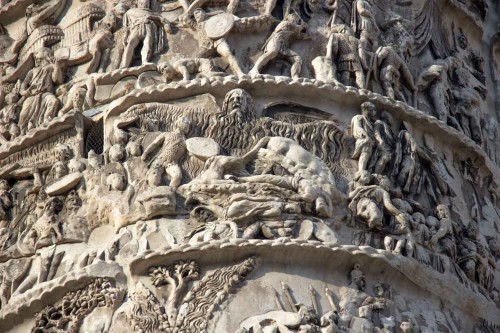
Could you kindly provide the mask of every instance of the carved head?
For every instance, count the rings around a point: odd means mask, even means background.
[[[468,45],[468,41],[467,37],[464,33],[462,29],[463,28],[459,28],[459,32],[457,36],[457,41],[460,48],[464,50],[467,49]]]
[[[106,179],[106,184],[108,188],[109,191],[121,191],[125,190],[127,184],[125,179],[123,175],[117,173],[113,173],[109,175],[108,175]]]
[[[302,317],[303,323],[317,323],[319,319],[318,315],[313,307],[307,306],[301,303],[295,305],[298,310],[298,314]]]
[[[52,169],[54,177],[54,179],[60,179],[66,175],[68,174],[68,169],[65,163],[61,161],[58,161],[53,164]]]
[[[67,161],[71,158],[72,154],[72,149],[66,144],[58,144],[55,148],[56,157],[58,161],[66,162]]]
[[[373,288],[376,295],[377,296],[381,297],[385,296],[386,290],[384,284],[379,281],[378,281],[374,284]]]
[[[403,321],[400,326],[401,331],[404,333],[412,333],[413,331],[413,325],[411,321]]]
[[[72,190],[68,195],[65,201],[65,205],[68,210],[78,209],[78,208],[82,206],[82,201],[75,190]]]
[[[380,320],[382,325],[385,330],[385,332],[394,332],[395,326],[395,318],[392,316],[388,317],[382,317]]]
[[[239,89],[234,89],[227,93],[224,100],[222,109],[225,116],[229,116],[237,119],[241,121],[251,121],[254,117],[254,107],[253,100],[250,94],[244,90],[237,88]]]
[[[47,200],[44,206],[44,211],[46,214],[53,215],[57,214],[62,211],[63,207],[63,203],[61,199],[57,197],[54,197]]]
[[[421,224],[425,224],[425,218],[423,214],[419,212],[413,213],[411,221],[415,222],[411,224],[415,225],[413,226],[416,227]]]
[[[185,117],[181,117],[175,122],[174,127],[175,129],[181,133],[185,135],[190,131],[191,125],[189,118]]]
[[[383,176],[379,181],[379,186],[385,190],[388,191],[390,190],[392,184],[390,180],[387,176]]]
[[[173,80],[176,74],[176,71],[170,64],[165,62],[166,63],[162,63],[158,64],[158,71],[168,80]]]
[[[292,12],[288,14],[287,15],[285,18],[286,21],[299,25],[301,23],[301,19],[300,16],[293,12]]]
[[[38,67],[55,63],[55,60],[53,52],[51,49],[45,47],[41,47],[43,48],[40,48],[36,51],[33,54],[35,65],[37,67]]]
[[[20,98],[18,93],[14,91],[12,91],[5,96],[5,100],[7,104],[12,105],[18,102]]]
[[[354,284],[357,288],[359,290],[364,290],[366,286],[366,281],[362,271],[360,269],[360,264],[356,263],[350,273],[350,284]]]
[[[146,175],[147,179],[148,185],[152,187],[160,186],[162,182],[163,169],[158,165],[154,163],[153,164],[149,170],[148,170]]]
[[[128,155],[128,156],[132,156],[136,157],[141,155],[142,153],[142,148],[140,144],[134,141],[129,141],[126,146],[126,151]]]
[[[472,239],[477,239],[479,235],[479,230],[477,225],[474,221],[470,221],[470,222],[467,227],[467,235]]]
[[[9,184],[5,179],[1,179],[0,182],[0,191],[6,191],[10,189],[10,185]]]
[[[41,5],[35,4],[30,4],[26,9],[25,13],[26,17],[30,17],[40,12],[41,8]]]
[[[151,9],[151,0],[137,0],[137,8],[150,9]]]
[[[202,22],[206,19],[206,15],[205,11],[201,8],[198,8],[194,10],[193,15],[197,23]]]
[[[436,211],[439,219],[445,219],[449,218],[450,214],[449,209],[446,205],[442,204],[441,204],[436,207]]]
[[[375,104],[371,102],[367,101],[368,102],[363,102],[360,107],[361,109],[361,114],[366,117],[373,121],[375,118],[376,120],[377,110]]]

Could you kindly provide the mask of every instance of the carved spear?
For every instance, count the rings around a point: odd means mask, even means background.
[[[294,304],[292,297],[290,293],[290,289],[288,285],[282,281],[281,282],[281,287],[286,298],[289,306],[291,308],[291,312],[298,312],[297,309]]]
[[[328,300],[331,307],[332,311],[337,311],[337,309],[334,302],[333,298],[333,294],[332,293],[326,285],[325,287],[325,294]]]
[[[316,292],[312,285],[309,285],[309,295],[311,299],[312,303],[312,305],[317,315],[318,313],[319,315],[319,308],[317,302],[316,296]]]

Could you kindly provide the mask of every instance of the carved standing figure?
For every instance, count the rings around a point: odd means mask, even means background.
[[[130,66],[132,62],[135,49],[142,43],[141,56],[142,63],[146,63],[150,62],[153,56],[163,51],[165,40],[164,32],[171,33],[170,22],[151,9],[151,0],[138,0],[137,7],[129,9],[123,16],[123,26],[128,29],[127,33],[126,44],[120,68],[125,68]]]
[[[181,184],[182,178],[182,171],[179,164],[187,151],[185,140],[185,135],[189,132],[190,126],[190,122],[186,117],[181,117],[176,121],[174,132],[169,132],[161,134],[147,147],[142,155],[142,159],[146,160],[154,151],[159,150],[152,162],[152,168],[159,169],[163,168],[170,181],[169,185],[172,187],[177,187]],[[158,186],[159,184],[154,184]]]
[[[464,68],[458,68],[455,72],[457,79],[456,87],[452,87],[452,94],[455,100],[455,112],[459,120],[464,133],[475,141],[476,143],[481,144],[483,139],[482,138],[480,123],[480,109],[481,97],[479,93],[470,86],[470,74],[468,70]]]
[[[351,120],[351,126],[352,134],[355,140],[355,146],[353,154],[351,158],[358,160],[358,174],[360,175],[368,169],[368,165],[374,149],[373,129],[376,115],[376,108],[374,104],[370,102],[365,102],[361,104],[361,115],[354,116]]]
[[[259,74],[261,69],[272,60],[278,57],[282,57],[286,59],[292,64],[291,73],[291,78],[299,78],[302,64],[302,60],[298,53],[290,49],[291,40],[298,39],[304,39],[308,36],[303,33],[307,27],[302,21],[298,15],[294,13],[290,13],[285,18],[276,28],[264,45],[264,52],[257,60],[253,68],[249,74],[254,75]]]
[[[439,228],[435,234],[431,238],[430,243],[434,250],[440,253],[444,253],[451,257],[452,259],[456,259],[456,253],[457,253],[454,234],[453,226],[453,222],[450,217],[450,212],[448,206],[441,204],[436,207],[437,214],[439,219]]]
[[[226,40],[225,36],[214,38],[209,37],[207,33],[207,24],[206,26],[208,14],[201,8],[196,8],[193,13],[193,19],[191,19],[187,22],[187,26],[189,27],[197,33],[197,37],[200,49],[199,58],[207,58],[215,54],[220,55],[229,65],[234,75],[240,76],[244,75],[237,59],[232,53],[229,45]],[[230,20],[229,16],[225,15],[220,20]]]
[[[358,88],[364,88],[365,84],[365,77],[363,68],[367,68],[364,50],[362,45],[358,39],[354,37],[354,33],[350,27],[344,24],[332,26],[332,33],[330,37],[329,45],[331,45],[334,57],[340,77],[340,81],[345,85],[352,85],[352,79],[354,76],[355,82],[355,86]]]
[[[63,59],[54,60],[52,49],[42,48],[33,53],[35,63],[35,67],[29,71],[21,86],[20,93],[25,99],[19,117],[19,127],[23,133],[30,129],[38,126],[45,122],[49,121],[56,116],[60,106],[60,102],[54,94],[55,87],[63,82],[64,77],[62,65]]]
[[[392,44],[387,45],[379,48],[376,53],[376,69],[380,68],[380,73],[376,73],[382,84],[383,89],[386,96],[406,102],[406,99],[401,91],[400,82],[401,74],[413,92],[417,90],[411,73],[404,59],[400,56],[396,50],[399,46]]]

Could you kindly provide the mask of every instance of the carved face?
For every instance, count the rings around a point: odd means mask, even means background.
[[[201,8],[197,8],[194,12],[193,15],[196,21],[197,22],[201,22],[205,20],[206,14]]]
[[[137,3],[137,8],[151,9],[150,8],[150,0],[138,0]]]
[[[223,105],[223,110],[225,114],[230,116],[234,118],[238,118],[241,120],[248,120],[254,117],[252,113],[253,111],[251,100],[251,96],[245,91],[241,89],[234,89],[228,93],[225,97]]]
[[[365,102],[361,104],[361,114],[367,117],[371,120],[373,121],[376,117],[376,107],[373,103],[369,102]]]
[[[358,290],[364,290],[366,286],[366,281],[364,277],[356,277],[352,279],[354,280],[353,281],[356,286],[357,286]]]
[[[436,209],[437,210],[437,214],[440,219],[444,219],[449,218],[449,212],[448,207],[447,207],[444,205],[438,205]]]
[[[54,63],[53,54],[52,50],[51,50],[47,48],[43,47],[34,52],[33,55],[36,68],[37,67],[48,65]]]
[[[405,321],[401,323],[400,328],[403,333],[412,333],[412,326],[411,322],[407,321]]]
[[[0,191],[4,191],[9,190],[10,187],[7,181],[5,180],[0,180]]]
[[[457,41],[460,48],[465,50],[468,46],[468,40],[466,36],[460,28],[460,32],[457,37]]]
[[[181,118],[177,120],[175,124],[175,128],[180,132],[184,134],[186,134],[189,132],[191,125],[191,124],[190,120],[186,117],[181,117]]]

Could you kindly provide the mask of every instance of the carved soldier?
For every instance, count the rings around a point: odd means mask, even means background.
[[[470,86],[470,74],[468,70],[464,68],[458,68],[455,72],[457,80],[456,86],[452,88],[452,94],[455,100],[455,110],[456,114],[459,118],[464,133],[474,140],[477,144],[481,144],[483,139],[482,138],[480,123],[480,109],[481,97],[479,93]]]
[[[358,176],[368,169],[368,165],[373,152],[374,145],[373,132],[374,123],[376,118],[376,108],[374,104],[370,102],[365,102],[361,104],[361,115],[354,116],[351,120],[351,128],[352,134],[355,140],[355,146],[353,154],[351,158],[358,160]]]
[[[290,13],[285,18],[276,28],[264,45],[264,52],[257,60],[253,68],[249,73],[251,75],[259,74],[261,69],[270,61],[278,57],[286,58],[292,65],[291,72],[291,78],[299,78],[302,64],[302,58],[294,51],[289,48],[293,39],[304,39],[308,36],[304,33],[306,26],[296,13]]]
[[[9,217],[9,212],[13,205],[14,204],[12,198],[10,191],[10,185],[6,180],[2,179],[0,181],[0,229],[8,226]]]
[[[157,169],[162,169],[167,175],[170,181],[169,186],[174,187],[178,187],[182,181],[182,171],[179,164],[187,151],[185,140],[185,135],[190,131],[190,121],[184,117],[180,117],[175,124],[174,131],[160,134],[145,150],[141,159],[146,160],[154,151],[158,150],[157,154],[153,159],[151,167]],[[156,184],[154,185],[158,186],[161,184]]]
[[[373,134],[376,144],[376,149],[375,154],[376,160],[372,161],[374,164],[373,173],[378,174],[383,174],[387,164],[391,159],[393,155],[394,149],[394,138],[391,126],[393,121],[392,116],[386,111],[381,113],[380,119],[376,120],[374,126],[374,130]]]
[[[358,39],[354,37],[352,29],[348,26],[344,24],[332,26],[332,32],[329,43],[331,45],[338,72],[340,76],[340,81],[345,85],[352,85],[352,79],[354,76],[355,82],[355,86],[358,88],[364,88],[365,82],[365,76],[362,68],[366,68],[365,55],[363,47]]]
[[[5,100],[7,104],[4,108],[0,110],[0,144],[1,144],[16,138],[20,134],[20,130],[17,124],[20,109],[18,104],[19,100],[19,96],[16,91],[12,91],[6,95]]]
[[[356,11],[358,20],[356,28],[359,33],[360,39],[360,43],[365,51],[375,51],[378,47],[378,36],[380,31],[376,22],[374,15],[372,6],[368,0],[356,0]]]
[[[20,93],[25,99],[19,117],[19,127],[23,133],[30,129],[38,126],[56,116],[60,106],[60,102],[54,94],[55,87],[63,83],[64,78],[62,65],[63,59],[54,60],[52,49],[42,48],[33,53],[35,63],[35,67],[29,71],[21,86]]]
[[[421,91],[427,89],[436,114],[438,119],[458,129],[461,128],[454,117],[450,115],[449,110],[450,105],[449,97],[447,92],[449,88],[448,81],[448,72],[457,67],[458,65],[458,60],[454,57],[449,57],[449,58],[437,60],[434,64],[423,70],[418,79],[418,89]]]
[[[349,197],[350,201],[349,206],[352,212],[352,220],[351,225],[353,225],[356,217],[361,218],[368,224],[369,229],[380,229],[383,225],[384,213],[386,212],[393,216],[399,225],[395,231],[406,230],[409,218],[392,203],[390,194],[391,184],[390,180],[386,176],[381,177],[377,184],[370,185],[370,175],[366,172],[358,179],[358,183],[355,189],[349,193]]]
[[[57,216],[63,207],[63,202],[59,198],[55,197],[47,200],[44,206],[42,214],[32,226],[30,231],[28,234],[28,238],[32,247],[37,248],[40,246],[44,246],[52,244],[52,235],[53,233],[58,241],[63,237],[59,229],[59,224],[57,221]]]
[[[436,207],[437,214],[439,219],[439,228],[435,234],[431,238],[430,243],[434,250],[441,253],[445,253],[453,259],[457,258],[456,257],[456,247],[453,226],[453,222],[450,217],[450,213],[448,208],[445,204],[441,204]]]
[[[167,82],[173,80],[179,76],[182,76],[182,80],[186,81],[191,79],[191,75],[196,75],[196,77],[208,77],[218,75],[222,75],[225,73],[216,72],[212,62],[210,59],[200,58],[188,58],[186,59],[181,59],[177,60],[171,65],[167,63],[162,63],[158,65],[158,70],[167,80]]]
[[[380,69],[380,73],[376,73],[382,84],[383,89],[386,96],[406,102],[406,99],[403,94],[400,87],[400,78],[403,77],[412,91],[416,91],[416,87],[411,73],[404,59],[400,56],[396,50],[400,46],[393,44],[389,44],[388,46],[380,47],[376,53],[376,63],[377,69]]]
[[[194,18],[187,22],[187,26],[197,32],[197,37],[200,49],[199,57],[203,58],[207,58],[215,54],[220,55],[223,59],[227,61],[234,75],[241,76],[245,74],[242,71],[237,59],[232,53],[228,43],[227,42],[225,36],[215,38],[210,38],[207,34],[207,28],[206,24],[208,14],[201,8],[196,8],[193,13]],[[225,20],[227,16],[220,19]]]
[[[151,9],[151,0],[138,0],[137,4],[138,8],[131,8],[123,15],[123,26],[128,29],[128,36],[126,39],[126,45],[120,67],[125,68],[130,66],[132,62],[135,49],[142,43],[142,48],[141,53],[142,63],[146,63],[150,62],[153,55],[158,54],[163,51],[164,47],[165,37],[164,32],[171,33],[170,22]]]

